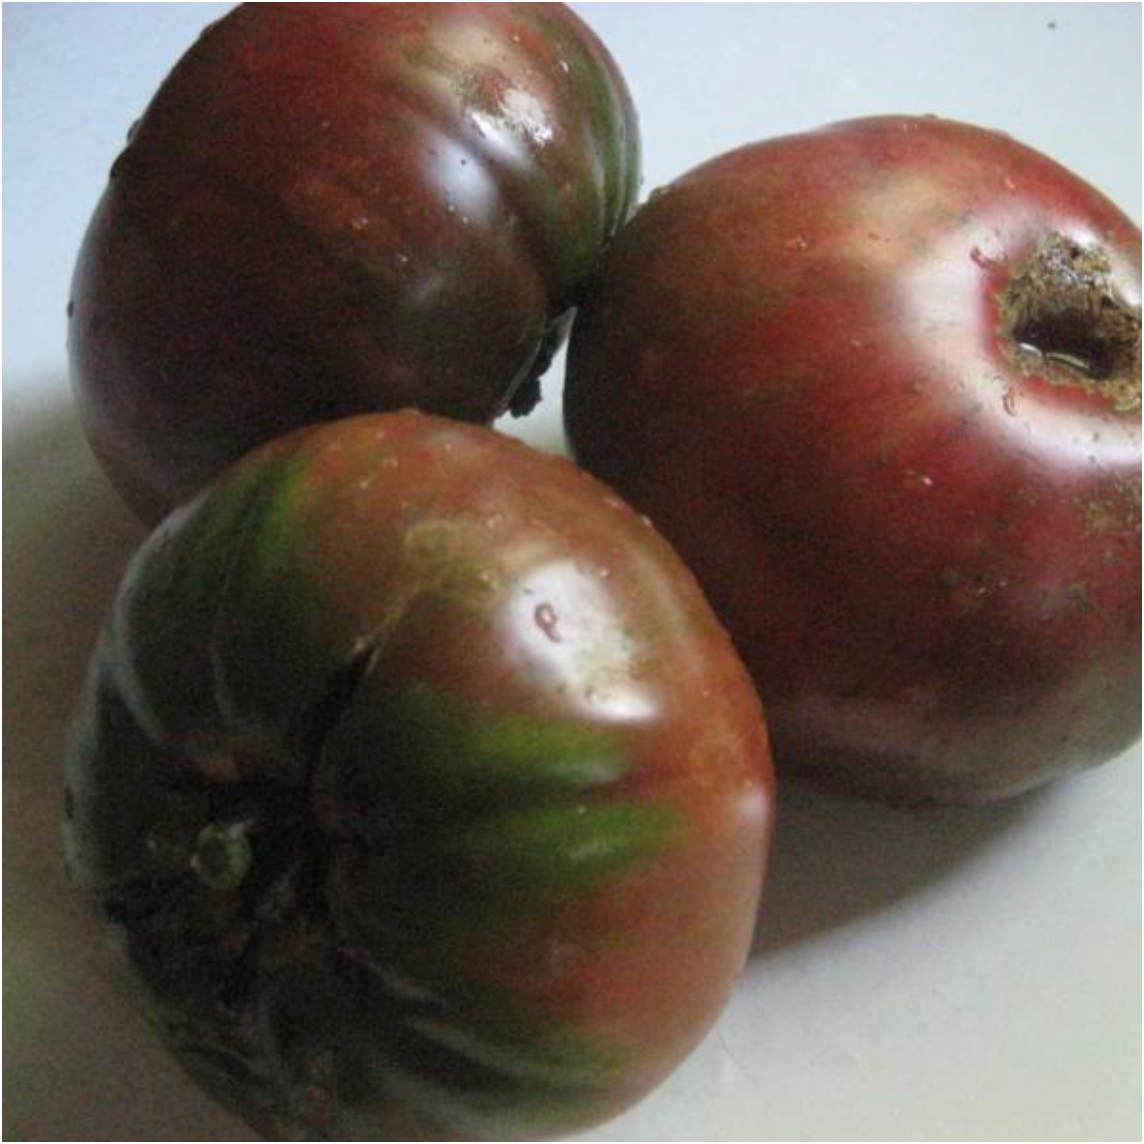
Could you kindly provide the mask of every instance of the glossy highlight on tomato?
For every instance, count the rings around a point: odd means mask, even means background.
[[[206,30],[169,76],[132,132],[90,225],[76,269],[69,313],[70,372],[88,437],[115,484],[142,517],[152,523],[256,444],[302,425],[356,413],[412,407],[473,422],[490,421],[510,405],[526,410],[598,253],[634,207],[639,181],[639,128],[628,91],[612,57],[582,21],[562,4],[265,4],[242,5]]]
[[[131,564],[93,663],[68,754],[66,832],[70,871],[96,905],[142,989],[150,1015],[179,1061],[210,1093],[269,1136],[316,1139],[383,1139],[397,1123],[469,1138],[551,1135],[597,1121],[639,1099],[696,1044],[722,1007],[752,938],[773,810],[773,777],[761,710],[749,677],[686,567],[648,523],[574,465],[489,430],[410,412],[365,416],[297,432],[259,449],[157,529]]]
[[[1023,791],[1063,771],[1104,761],[1129,746],[1140,733],[1140,231],[1101,194],[1048,158],[999,133],[930,117],[883,117],[749,145],[704,164],[652,196],[609,250],[592,295],[579,313],[569,353],[564,415],[576,457],[651,517],[692,567],[759,684],[779,768],[846,790],[905,804],[982,801]]]

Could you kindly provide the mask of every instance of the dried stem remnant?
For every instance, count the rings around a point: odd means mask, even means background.
[[[1120,296],[1114,286],[1109,254],[1099,246],[1087,247],[1054,232],[1019,263],[1000,298],[1002,333],[1018,361],[1027,372],[1035,372],[1053,384],[1075,385],[1106,397],[1117,412],[1133,411],[1141,406],[1141,311]]]

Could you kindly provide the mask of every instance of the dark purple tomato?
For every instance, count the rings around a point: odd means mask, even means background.
[[[84,242],[73,283],[69,337],[72,379],[90,440],[110,476],[141,516],[153,522],[256,444],[301,425],[359,412],[414,407],[463,420],[490,421],[514,401],[522,411],[537,394],[535,382],[563,335],[567,316],[603,247],[634,206],[640,175],[636,114],[616,64],[592,32],[563,4],[264,4],[242,5],[206,30],[162,85],[116,163]]]
[[[1001,134],[933,118],[876,118],[748,146],[699,167],[653,197],[611,248],[570,345],[565,419],[577,458],[650,516],[692,567],[760,686],[778,766],[845,789],[905,803],[982,801],[1022,791],[1063,771],[1100,762],[1130,746],[1140,733],[1140,231],[1102,195],[1054,162]]]
[[[68,864],[106,921],[166,1044],[202,1086],[269,1136],[297,1139],[383,1139],[404,1123],[451,1136],[535,1139],[595,1122],[638,1100],[697,1043],[721,1009],[751,943],[773,811],[773,780],[764,722],[750,679],[688,570],[649,524],[576,466],[483,428],[406,413],[366,416],[299,432],[256,451],[158,528],[131,564],[93,663],[67,766]]]

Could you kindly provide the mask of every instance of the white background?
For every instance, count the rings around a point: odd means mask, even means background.
[[[660,1091],[593,1139],[1140,1139],[1140,749],[1102,768],[998,808],[911,816],[786,788],[756,952],[718,1029]],[[95,468],[76,424],[66,380],[64,313],[72,264],[88,218],[126,131],[167,69],[221,5],[4,5],[3,324],[5,656],[4,864],[5,1140],[229,1140],[253,1138],[189,1087],[111,983],[90,926],[64,886],[58,838],[61,737],[84,662],[126,559],[142,537]],[[868,113],[933,112],[1000,128],[1052,155],[1101,188],[1139,222],[1141,185],[1141,13],[1138,5],[732,5],[580,5],[621,64],[642,115],[647,190],[742,142]],[[558,361],[537,414],[514,430],[544,447],[560,447]]]

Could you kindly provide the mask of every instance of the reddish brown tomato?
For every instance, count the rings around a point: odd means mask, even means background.
[[[1130,745],[1140,730],[1140,230],[1104,197],[1054,162],[1003,135],[933,118],[877,118],[749,146],[704,164],[652,198],[612,248],[570,346],[565,419],[578,458],[649,514],[689,561],[752,669],[763,695],[778,765],[842,788],[904,803],[981,801],[1022,791],[1068,768],[1098,763]]]
[[[71,871],[105,917],[167,1044],[194,1078],[274,1139],[389,1139],[404,1113],[450,1138],[539,1139],[597,1121],[641,1098],[695,1045],[717,1015],[745,958],[754,926],[773,811],[773,775],[759,703],[749,677],[687,568],[648,523],[570,461],[537,453],[496,432],[414,413],[365,416],[296,432],[256,451],[153,533],[130,567],[94,663],[68,756],[67,839]]]
[[[357,412],[413,407],[465,420],[490,421],[510,404],[522,411],[536,395],[536,379],[564,334],[567,314],[603,246],[634,206],[640,173],[636,114],[616,64],[590,30],[563,4],[299,4],[243,5],[206,31],[169,76],[132,132],[85,238],[73,285],[69,332],[72,378],[91,443],[120,490],[145,520],[155,521],[254,445],[301,425]]]

